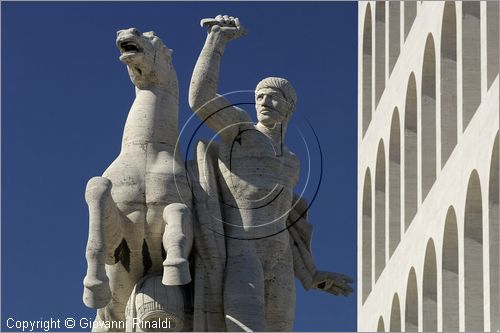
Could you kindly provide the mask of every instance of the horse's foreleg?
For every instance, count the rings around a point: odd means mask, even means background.
[[[193,244],[193,222],[189,209],[186,205],[178,203],[174,203],[165,207],[163,215],[163,219],[166,224],[163,236],[163,245],[166,252],[166,258],[163,263],[164,269],[162,281],[164,285],[184,285],[191,281],[188,258]]]
[[[106,306],[109,302],[111,298],[111,293],[108,276],[106,274],[105,263],[112,264],[110,257],[110,253],[118,245],[113,243],[119,242],[121,231],[118,226],[118,216],[116,206],[113,201],[111,195],[111,189],[112,185],[109,179],[102,177],[93,177],[87,184],[85,196],[89,210],[89,236],[86,251],[86,257],[88,265],[87,273],[84,279],[84,286],[83,301],[85,305],[91,308],[101,308]]]

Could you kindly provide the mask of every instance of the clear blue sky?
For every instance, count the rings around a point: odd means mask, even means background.
[[[88,216],[84,193],[87,180],[102,173],[118,154],[124,122],[134,97],[134,90],[115,44],[116,30],[134,26],[143,31],[154,30],[174,52],[174,63],[180,84],[180,125],[192,115],[186,100],[192,70],[207,34],[199,25],[199,19],[225,13],[239,17],[249,32],[248,36],[229,44],[223,59],[219,89],[221,93],[243,89],[253,89],[258,81],[267,76],[287,77],[297,89],[298,103],[292,126],[300,127],[311,148],[311,180],[305,196],[311,200],[319,175],[319,155],[310,130],[304,127],[304,118],[309,122],[318,136],[323,154],[323,177],[318,195],[310,210],[309,219],[315,228],[312,247],[319,269],[347,273],[356,279],[356,160],[357,70],[357,2],[253,2],[178,2],[163,3],[110,2],[106,3],[82,2],[64,3],[2,2],[1,38],[2,100],[2,141],[1,328],[6,331],[6,319],[11,317],[17,320],[34,320],[56,318],[94,318],[95,310],[86,308],[82,302],[82,280],[86,271],[85,251],[88,229]],[[305,293],[298,283],[295,330],[322,331],[354,331],[356,327],[356,293],[347,298],[313,291]],[[287,142],[302,160],[301,182],[299,187],[304,185],[307,163],[305,151],[297,130],[289,129]],[[201,132],[202,138],[211,132]]]

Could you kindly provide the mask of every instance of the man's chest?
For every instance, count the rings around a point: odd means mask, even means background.
[[[284,147],[281,142],[274,142],[267,136],[255,129],[247,129],[239,132],[232,141],[227,141],[221,145],[219,153],[221,165],[221,171],[223,171],[224,178],[231,177],[235,179],[247,182],[253,185],[258,184],[263,187],[272,187],[277,184],[284,186],[294,186],[299,170],[299,164],[297,158]]]

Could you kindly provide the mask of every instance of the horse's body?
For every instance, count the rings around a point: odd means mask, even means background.
[[[171,62],[171,53],[153,33],[141,34],[134,28],[118,32],[117,45],[121,51],[120,60],[127,64],[130,76],[136,88],[136,97],[129,113],[125,126],[120,154],[104,173],[102,177],[94,177],[87,183],[86,198],[89,208],[89,239],[87,247],[88,270],[84,282],[84,302],[87,306],[98,309],[98,320],[124,321],[126,304],[131,292],[138,280],[147,274],[160,274],[164,266],[164,284],[177,285],[188,283],[190,279],[187,257],[192,243],[190,208],[191,193],[187,184],[183,161],[177,148],[178,130],[178,93],[177,78]]]

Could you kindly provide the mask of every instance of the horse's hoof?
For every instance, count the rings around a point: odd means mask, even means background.
[[[109,284],[109,281],[104,282],[102,281],[90,281],[87,277],[84,279],[84,283],[83,302],[87,307],[97,309],[105,307],[109,303],[111,299],[111,292]]]
[[[192,279],[191,278],[189,267],[189,261],[185,259],[180,258],[176,259],[171,259],[167,258],[163,263],[164,268],[163,275],[162,283],[165,285],[170,286],[184,285],[190,283]]]

